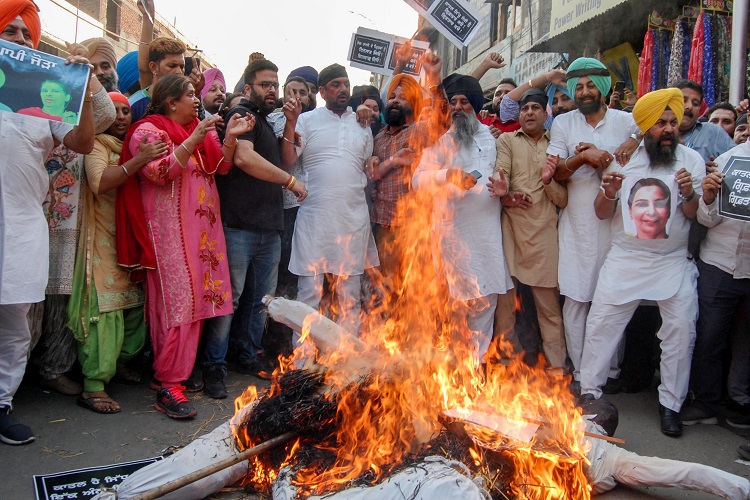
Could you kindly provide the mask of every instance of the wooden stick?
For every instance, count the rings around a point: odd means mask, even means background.
[[[592,433],[584,431],[584,435],[588,437],[602,440],[616,444],[625,444],[626,442],[625,440],[604,435],[595,433]]]
[[[132,497],[132,500],[154,500],[222,470],[246,460],[251,457],[256,456],[266,451],[288,442],[297,437],[295,433],[289,432],[271,439],[251,448],[249,448],[240,453],[195,471],[177,479],[168,482],[156,488]]]

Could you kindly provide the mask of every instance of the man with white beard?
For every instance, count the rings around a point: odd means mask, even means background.
[[[490,179],[493,173],[497,154],[495,140],[487,126],[481,124],[476,116],[483,103],[482,88],[474,77],[453,74],[446,78],[442,84],[447,96],[452,123],[448,132],[434,145],[426,149],[412,180],[414,190],[431,192],[433,200],[433,232],[439,240],[440,256],[450,295],[453,300],[451,307],[458,325],[465,324],[471,332],[472,347],[478,361],[482,361],[492,338],[494,314],[498,296],[513,287],[502,250],[501,209],[500,197],[507,193],[507,183],[501,171],[498,178],[485,185],[476,183],[479,176]],[[496,196],[490,196],[490,185]]]

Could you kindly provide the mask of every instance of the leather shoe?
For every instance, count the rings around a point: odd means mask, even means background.
[[[661,428],[661,432],[666,435],[672,437],[680,437],[682,434],[682,422],[679,413],[669,409],[660,404],[659,411]]]
[[[46,380],[48,379],[41,379],[40,384],[45,387],[52,389],[64,395],[78,395],[82,393],[83,389],[80,384],[75,382],[64,375],[61,375],[54,379]]]

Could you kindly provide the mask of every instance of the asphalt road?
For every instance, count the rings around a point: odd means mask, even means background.
[[[211,430],[227,420],[233,413],[233,399],[249,385],[263,383],[256,378],[231,372],[226,382],[231,396],[225,400],[214,400],[200,394],[191,396],[199,412],[196,420],[175,422],[153,408],[154,394],[145,384],[138,386],[111,384],[110,395],[122,405],[122,412],[114,415],[98,415],[77,406],[74,397],[61,395],[42,388],[33,380],[25,380],[15,400],[17,418],[32,427],[38,439],[30,445],[14,447],[0,443],[0,470],[2,474],[0,485],[0,499],[34,499],[32,475],[43,474],[154,457],[170,446],[184,446],[200,435]],[[747,439],[722,426],[697,426],[686,428],[683,438],[675,439],[664,436],[659,431],[656,388],[638,394],[622,394],[609,397],[620,409],[620,424],[616,436],[626,440],[625,448],[640,454],[703,463],[746,477],[750,476],[750,467],[736,462],[736,447]],[[599,497],[604,500],[621,499],[703,499],[716,498],[708,495],[660,488],[634,489],[620,487]],[[255,498],[235,493],[219,498]]]

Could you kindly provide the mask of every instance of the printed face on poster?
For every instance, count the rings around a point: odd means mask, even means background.
[[[385,75],[392,75],[396,64],[396,53],[401,46],[410,40],[405,38],[360,27],[352,36],[348,56],[351,66]],[[427,51],[429,43],[419,41],[412,41],[412,54],[404,69],[404,73],[418,76],[421,71],[421,58]]]
[[[66,64],[64,59],[19,45],[0,40],[0,110],[37,117],[41,119],[65,122],[74,125],[78,124],[89,73],[89,66],[80,64]]]
[[[475,7],[465,0],[404,0],[409,5],[423,17],[445,37],[458,47],[462,48],[467,46],[478,30],[482,17]]]
[[[744,221],[750,221],[750,158],[746,157],[738,157],[732,156],[727,162],[722,172],[724,175],[719,195],[719,215],[728,218]]]
[[[628,177],[624,180],[621,192],[622,216],[625,233],[635,238],[653,240],[669,238],[671,226],[678,206],[678,186],[673,176],[653,176],[651,177]]]

